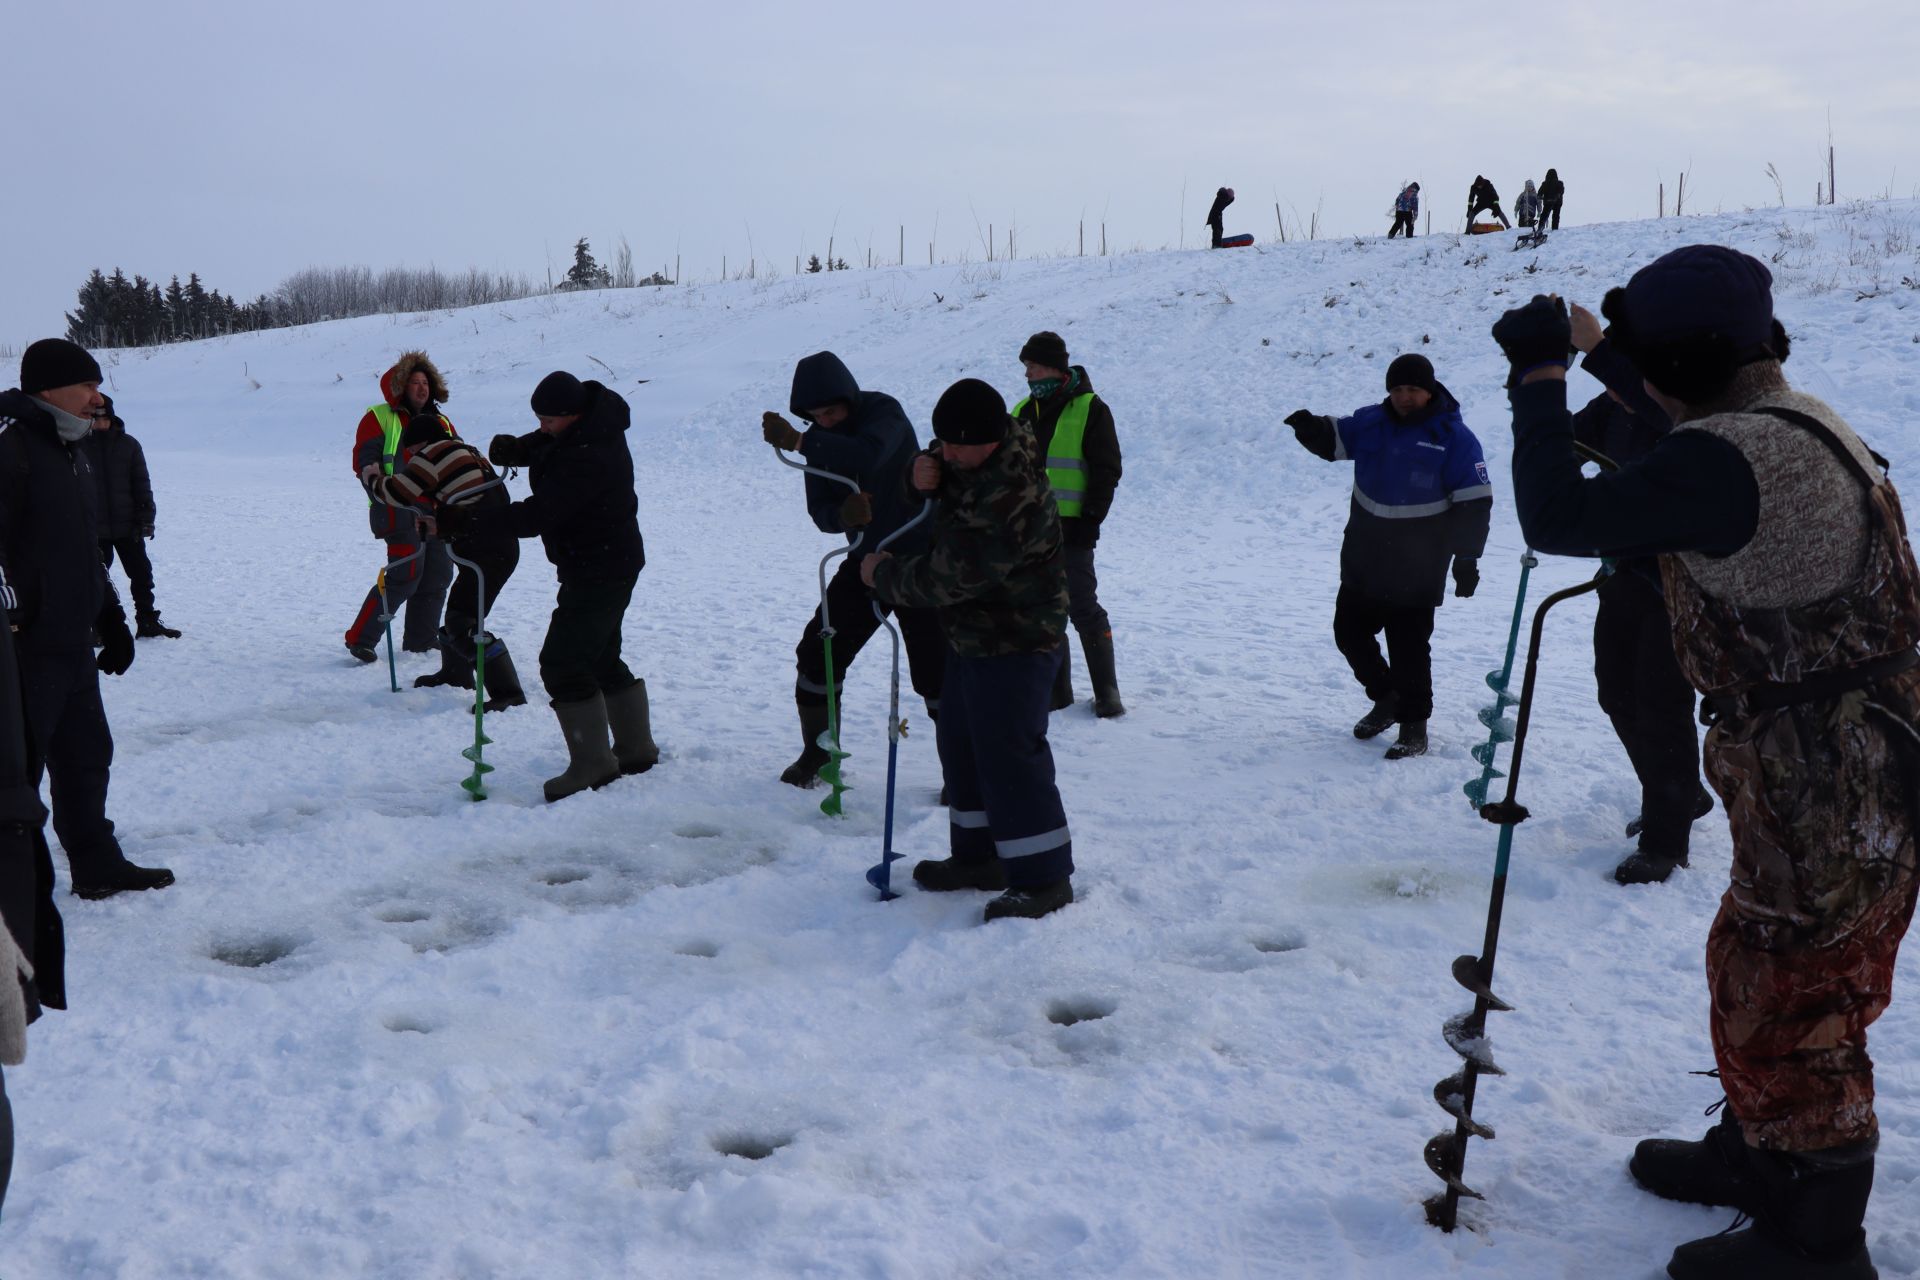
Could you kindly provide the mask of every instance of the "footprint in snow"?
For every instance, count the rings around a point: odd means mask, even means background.
[[[1097,1021],[1111,1016],[1117,1009],[1117,1002],[1106,998],[1082,997],[1057,1000],[1049,1005],[1047,1012],[1048,1020],[1057,1026],[1068,1027],[1084,1022]]]

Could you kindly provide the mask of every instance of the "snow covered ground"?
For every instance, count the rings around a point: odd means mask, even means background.
[[[110,357],[110,389],[155,469],[160,605],[185,639],[142,643],[132,672],[105,685],[119,748],[111,807],[130,857],[175,868],[177,887],[91,905],[65,896],[73,1009],[36,1026],[28,1065],[8,1073],[21,1140],[0,1246],[7,1277],[1340,1277],[1642,1277],[1730,1215],[1657,1202],[1629,1184],[1623,1161],[1642,1136],[1698,1133],[1711,1100],[1701,949],[1729,856],[1719,813],[1699,824],[1693,867],[1668,885],[1623,891],[1608,879],[1638,794],[1592,695],[1588,602],[1558,612],[1549,628],[1497,984],[1518,1009],[1492,1025],[1505,1078],[1485,1080],[1476,1110],[1501,1136],[1470,1148],[1468,1230],[1446,1237],[1424,1224],[1422,1143],[1446,1125],[1429,1092],[1457,1063],[1438,1030],[1467,1003],[1447,965],[1479,943],[1495,837],[1459,794],[1511,612],[1521,544],[1506,498],[1507,414],[1491,320],[1537,291],[1585,302],[1674,245],[1716,239],[1774,261],[1796,383],[1833,401],[1912,486],[1920,472],[1920,206],[1900,203],[1566,229],[1535,254],[1451,236],[878,271],[540,299],[456,313],[360,320]],[[796,751],[791,654],[827,547],[758,432],[800,355],[828,347],[922,423],[941,388],[968,373],[1016,389],[1023,338],[1056,327],[1116,412],[1128,468],[1099,556],[1130,715],[1098,723],[1083,706],[1055,717],[1053,741],[1080,865],[1077,905],[1050,920],[979,927],[979,895],[874,901],[861,873],[877,858],[884,773],[885,648],[863,655],[847,689],[848,817],[830,821],[776,775]],[[474,805],[458,787],[471,720],[448,690],[388,692],[385,669],[352,664],[339,639],[380,558],[346,463],[351,429],[393,356],[425,346],[451,381],[450,416],[469,437],[528,428],[531,385],[553,367],[601,377],[628,396],[648,563],[626,624],[627,653],[650,687],[664,760],[655,772],[549,807],[538,786],[564,759],[545,700],[490,720],[493,799]],[[1348,733],[1363,705],[1329,636],[1349,472],[1306,455],[1279,420],[1297,406],[1342,413],[1380,397],[1386,363],[1408,349],[1428,353],[1483,440],[1501,493],[1479,595],[1440,612],[1433,754],[1393,765]],[[1884,1276],[1920,1275],[1920,967],[1911,948],[1895,1005],[1874,1030],[1885,1135],[1869,1235]],[[899,845],[912,857],[945,850],[930,726],[917,714],[902,753]],[[553,583],[533,546],[494,617],[531,684]],[[1590,564],[1544,561],[1532,597],[1586,578]]]

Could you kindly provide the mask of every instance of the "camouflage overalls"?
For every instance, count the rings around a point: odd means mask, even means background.
[[[1824,404],[1775,385],[1740,410],[1687,424],[1679,430],[1707,430],[1735,445],[1753,468],[1760,495],[1760,523],[1749,546],[1724,559],[1689,553],[1661,557],[1680,665],[1719,715],[1705,742],[1706,775],[1726,804],[1733,840],[1732,878],[1707,941],[1712,1037],[1722,1084],[1750,1143],[1772,1150],[1810,1151],[1863,1142],[1877,1135],[1866,1029],[1889,1003],[1898,946],[1915,907],[1917,790],[1920,782],[1920,671],[1911,660],[1920,632],[1920,581],[1897,494],[1853,432]]]

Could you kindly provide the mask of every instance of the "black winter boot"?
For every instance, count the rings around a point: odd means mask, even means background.
[[[1425,755],[1428,749],[1427,724],[1426,720],[1402,721],[1397,741],[1385,751],[1385,759],[1395,760]]]
[[[1094,690],[1093,712],[1097,718],[1112,718],[1124,715],[1126,710],[1122,702],[1118,688],[1112,637],[1110,632],[1089,637],[1083,636],[1083,646],[1090,679]]]
[[[983,924],[1006,918],[1037,919],[1050,914],[1074,901],[1071,880],[1063,880],[1050,885],[1010,888],[1000,896],[988,902],[985,908]]]
[[[129,862],[123,862],[99,880],[72,883],[72,894],[86,900],[103,900],[122,892],[159,889],[172,885],[175,881],[174,874],[168,868],[145,868]]]
[[[363,664],[371,664],[377,661],[379,655],[376,647],[365,643],[347,645],[348,652],[354,659]]]
[[[443,627],[437,635],[437,645],[441,658],[441,666],[437,671],[416,677],[412,687],[419,688],[448,686],[470,690],[475,687],[472,641],[456,638]],[[493,682],[489,677],[490,690]]]
[[[829,753],[818,745],[819,738],[828,730],[828,714],[824,704],[798,703],[797,707],[803,739],[803,748],[799,757],[781,773],[781,782],[805,789],[817,785],[819,772],[830,760]]]
[[[178,630],[166,626],[156,611],[138,613],[136,617],[136,638],[180,638],[182,633]]]
[[[913,881],[923,889],[933,892],[972,890],[998,891],[1006,887],[1004,866],[997,857],[964,861],[951,857],[938,860],[924,860],[917,863],[912,872]]]
[[[1616,882],[1622,885],[1629,885],[1665,882],[1675,868],[1689,865],[1687,851],[1663,851],[1651,848],[1643,841],[1639,849],[1617,865],[1613,874]]]
[[[1705,816],[1714,809],[1714,800],[1711,792],[1703,785],[1697,784],[1696,802],[1692,817],[1696,820]],[[1644,813],[1636,815],[1626,826],[1624,834],[1630,839],[1639,836],[1644,828]]]
[[[1875,1141],[1815,1152],[1789,1153],[1748,1149],[1748,1162],[1765,1197],[1752,1228],[1699,1239],[1676,1248],[1667,1272],[1675,1280],[1878,1280],[1866,1244],[1863,1221],[1872,1186]]]
[[[606,698],[608,719],[613,741],[613,750],[623,775],[633,775],[646,772],[658,762],[659,751],[651,736],[649,697],[644,679],[637,679],[628,688]]]
[[[504,643],[497,640],[490,645],[484,660],[483,676],[486,696],[484,708],[487,712],[497,712],[527,704],[527,698],[511,656]],[[474,683],[470,678],[465,687],[472,688]]]
[[[1640,1186],[1656,1195],[1674,1201],[1735,1208],[1749,1215],[1758,1215],[1765,1195],[1755,1172],[1749,1167],[1744,1133],[1731,1108],[1722,1104],[1718,1123],[1700,1140],[1649,1139],[1639,1142],[1629,1163],[1629,1172]]]
[[[1376,737],[1398,721],[1398,699],[1396,694],[1389,693],[1375,700],[1373,708],[1354,725],[1353,734],[1357,739],[1366,740]]]

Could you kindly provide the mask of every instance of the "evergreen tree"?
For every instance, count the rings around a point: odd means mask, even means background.
[[[592,288],[601,284],[603,276],[607,274],[596,262],[590,250],[588,238],[582,237],[577,242],[574,250],[575,258],[573,267],[567,273],[566,280],[571,287],[578,289]]]
[[[815,273],[819,273],[824,269],[818,255],[810,255],[806,268],[806,272],[810,274]]]
[[[183,334],[186,328],[186,304],[183,289],[176,273],[171,279],[165,293],[164,313],[166,317],[169,337],[177,341]]]
[[[98,338],[104,328],[108,311],[108,283],[102,272],[96,267],[79,289],[76,310],[67,314],[68,327],[67,338],[83,346],[103,345]]]
[[[187,324],[184,336],[192,340],[206,336],[207,310],[207,294],[196,273],[191,273],[183,292],[186,303],[186,316]]]

